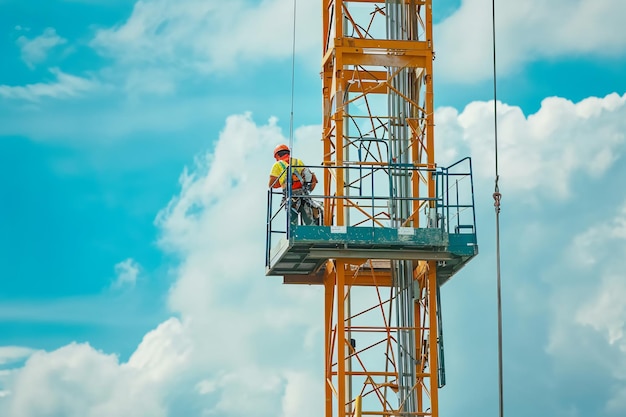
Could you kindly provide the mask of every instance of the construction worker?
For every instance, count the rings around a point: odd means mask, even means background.
[[[291,166],[292,178],[291,187],[292,203],[290,211],[290,220],[293,225],[298,224],[298,215],[302,219],[302,224],[307,225],[320,224],[321,220],[321,205],[308,197],[310,191],[313,191],[318,181],[315,175],[309,168],[305,167],[303,162],[299,159],[290,157],[291,152],[287,145],[281,144],[274,149],[274,156],[276,160],[271,170],[269,180],[269,188],[283,188],[283,203],[286,198],[287,176],[289,164]]]

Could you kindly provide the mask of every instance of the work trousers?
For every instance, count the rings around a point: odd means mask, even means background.
[[[317,223],[313,211],[312,202],[310,198],[303,189],[296,189],[292,191],[292,202],[289,209],[290,217],[290,223],[293,225],[298,225],[299,223],[303,225],[313,225]],[[286,201],[286,195],[283,195],[283,201]]]

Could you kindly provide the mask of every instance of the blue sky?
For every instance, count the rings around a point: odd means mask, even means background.
[[[289,133],[292,1],[134,0],[0,0],[0,318],[0,415],[12,417],[133,415],[138,416],[316,416],[321,414],[322,294],[319,288],[292,288],[264,277],[265,186],[273,146],[286,140]],[[507,416],[623,416],[626,412],[626,193],[623,186],[626,175],[626,36],[621,28],[626,4],[620,0],[497,1],[498,40],[502,253],[504,320],[505,402]],[[480,255],[442,288],[447,382],[440,395],[441,416],[497,414],[497,396],[493,171],[490,2],[484,0],[442,1],[434,2],[436,52],[435,73],[437,158],[443,166],[469,154],[474,159]],[[299,155],[314,164],[320,159],[319,2],[298,2],[294,122]]]

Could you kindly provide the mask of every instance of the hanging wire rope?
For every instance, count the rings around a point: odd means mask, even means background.
[[[289,136],[289,147],[293,155],[294,128],[294,108],[295,86],[295,60],[296,38],[296,0],[293,0],[293,22],[292,45],[292,55],[291,78],[291,102],[290,113]]]
[[[498,327],[498,380],[499,402],[499,416],[503,417],[504,412],[503,401],[503,375],[502,344],[502,308],[501,285],[500,239],[500,220],[499,222],[501,194],[499,190],[498,149],[498,129],[497,106],[497,86],[496,55],[495,0],[492,0],[492,34],[493,56],[493,86],[494,120],[494,139],[495,161],[495,185],[493,194],[496,220],[496,264],[497,286],[497,305]]]
[[[287,168],[287,183],[285,196],[286,206],[287,207],[286,226],[287,235],[291,236],[291,223],[290,219],[292,214],[291,212],[292,208],[292,188],[291,184],[292,180],[292,172],[291,159],[294,154],[293,150],[294,134],[294,107],[295,85],[295,58],[296,36],[296,0],[293,0],[293,13],[292,54],[291,77],[291,100],[290,107],[289,130],[289,139],[288,144],[291,154]]]

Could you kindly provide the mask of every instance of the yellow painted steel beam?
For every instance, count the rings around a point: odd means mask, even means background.
[[[435,261],[430,261],[429,265],[427,289],[428,311],[428,315],[430,320],[429,341],[428,351],[429,358],[428,358],[430,374],[429,380],[430,384],[429,390],[430,394],[431,412],[431,416],[438,416],[438,412],[439,408],[438,403],[438,343],[437,320],[436,316],[437,312],[436,294],[437,282],[437,278],[436,273],[437,265]]]
[[[406,52],[400,55],[386,54],[365,54],[355,48],[345,47],[341,49],[342,61],[348,65],[367,65],[378,66],[401,67],[405,67],[409,68],[414,67],[422,67],[426,65],[428,58],[422,54],[413,54]]]
[[[332,65],[331,61],[339,54],[344,54],[349,55],[350,59],[346,64],[384,66],[407,67],[424,68],[426,60],[433,58],[433,51],[429,49],[426,42],[417,42],[419,47],[411,48],[412,41],[395,41],[377,42],[367,39],[360,39],[352,38],[348,41],[335,40],[333,47],[327,51],[322,60],[322,66]],[[380,58],[374,62],[373,57]],[[407,59],[402,60],[403,56]]]
[[[383,52],[394,53],[418,53],[424,56],[432,56],[432,51],[430,48],[430,41],[399,40],[381,39],[364,39],[352,37],[340,37],[335,39],[334,48],[339,50],[343,47],[355,48],[364,52],[375,53],[379,54]]]
[[[357,276],[350,278],[349,282],[351,286],[371,286],[390,287],[392,284],[391,274],[390,270],[385,272],[365,273],[361,272]],[[324,285],[324,277],[318,274],[313,274],[311,275],[285,275],[283,282],[287,284],[316,285]]]
[[[384,6],[385,2],[384,0],[383,0],[344,0],[344,3],[379,3]],[[399,2],[403,2],[407,4],[413,3],[417,5],[424,5],[426,4],[426,0],[396,0]]]

